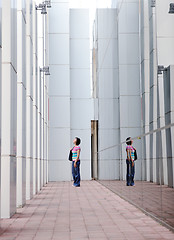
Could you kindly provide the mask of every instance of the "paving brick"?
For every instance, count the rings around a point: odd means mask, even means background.
[[[157,239],[161,240],[166,239],[174,239],[174,234],[135,207],[119,197],[96,181],[82,181],[81,187],[77,189],[72,187],[70,182],[60,182],[48,183],[42,190],[42,191],[31,200],[27,202],[26,206],[17,210],[17,213],[10,219],[4,219],[0,220],[1,231],[0,232],[0,239],[11,240],[94,240],[129,240],[133,239],[137,240],[152,239]]]

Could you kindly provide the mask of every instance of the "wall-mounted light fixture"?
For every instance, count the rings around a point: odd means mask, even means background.
[[[36,10],[41,10],[41,14],[47,14],[47,9],[45,8],[51,8],[51,1],[47,0],[48,1],[45,1],[37,6],[36,5]]]
[[[40,5],[36,6],[36,10],[41,10],[41,14],[47,14],[46,8],[46,4],[45,3],[41,3],[43,4],[38,4]]]
[[[159,65],[158,68],[158,73],[159,75],[163,73],[166,69],[163,65]]]
[[[50,75],[49,67],[48,66],[44,66],[46,67],[40,68],[40,71],[45,73],[45,75]]]
[[[169,13],[172,14],[174,14],[174,3],[170,3],[169,9]]]
[[[51,0],[44,1],[45,5],[46,3],[47,8],[51,8]]]
[[[155,7],[156,5],[156,0],[151,0],[151,7]]]

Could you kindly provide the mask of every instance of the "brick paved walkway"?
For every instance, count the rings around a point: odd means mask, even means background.
[[[13,239],[20,240],[84,240],[88,239],[93,240],[110,240],[135,239],[139,240],[144,239],[156,239],[160,240],[165,239],[174,239],[174,234],[146,215],[132,205],[125,201],[109,190],[97,182],[92,181],[81,182],[81,188],[76,188],[72,187],[70,182],[49,183],[42,191],[31,200],[27,202],[26,206],[18,211],[11,219],[4,219],[0,221],[1,226],[0,239],[13,240]]]
[[[155,184],[155,183],[139,181],[135,181],[135,185],[132,189],[132,187],[127,187],[125,181],[120,181],[116,180],[106,181],[104,180],[99,182],[102,184],[125,199],[131,202],[132,202],[149,213],[165,222],[169,225],[174,229],[174,188],[172,188],[162,185]]]

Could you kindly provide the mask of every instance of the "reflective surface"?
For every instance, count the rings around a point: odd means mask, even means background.
[[[99,182],[123,198],[133,204],[147,212],[149,214],[168,225],[174,230],[174,189],[170,185],[173,179],[172,162],[172,158],[171,156],[166,159],[161,156],[161,152],[160,148],[163,149],[161,143],[161,131],[156,132],[156,140],[157,144],[156,153],[156,158],[145,159],[144,150],[145,143],[144,141],[145,137],[139,139],[135,139],[133,145],[137,150],[138,158],[135,162],[135,186],[126,186],[126,150],[120,161],[120,169],[115,169],[116,172],[120,171],[120,179],[115,179],[115,180],[111,177],[112,180],[99,180]],[[168,184],[164,184],[164,176],[167,172],[167,178]],[[171,139],[167,135],[168,141],[168,145],[171,145]],[[125,143],[121,145],[122,149],[126,149],[126,145]],[[162,131],[170,132],[170,128]],[[114,147],[115,150],[119,148],[119,145]],[[147,180],[149,175],[150,173],[150,181]],[[139,148],[142,149],[142,155]],[[109,171],[106,173],[109,175]],[[107,152],[110,150],[106,150]]]

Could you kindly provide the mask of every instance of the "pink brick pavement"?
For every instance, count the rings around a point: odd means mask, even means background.
[[[144,239],[156,239],[160,240],[165,239],[174,239],[174,234],[135,207],[119,197],[96,181],[83,181],[80,188],[73,188],[71,182],[60,182],[50,183],[45,186],[39,194],[35,196],[32,200],[28,201],[25,207],[17,210],[17,213],[10,219],[4,219],[0,220],[0,239],[11,240],[84,240],[110,240],[135,239],[139,240]]]

